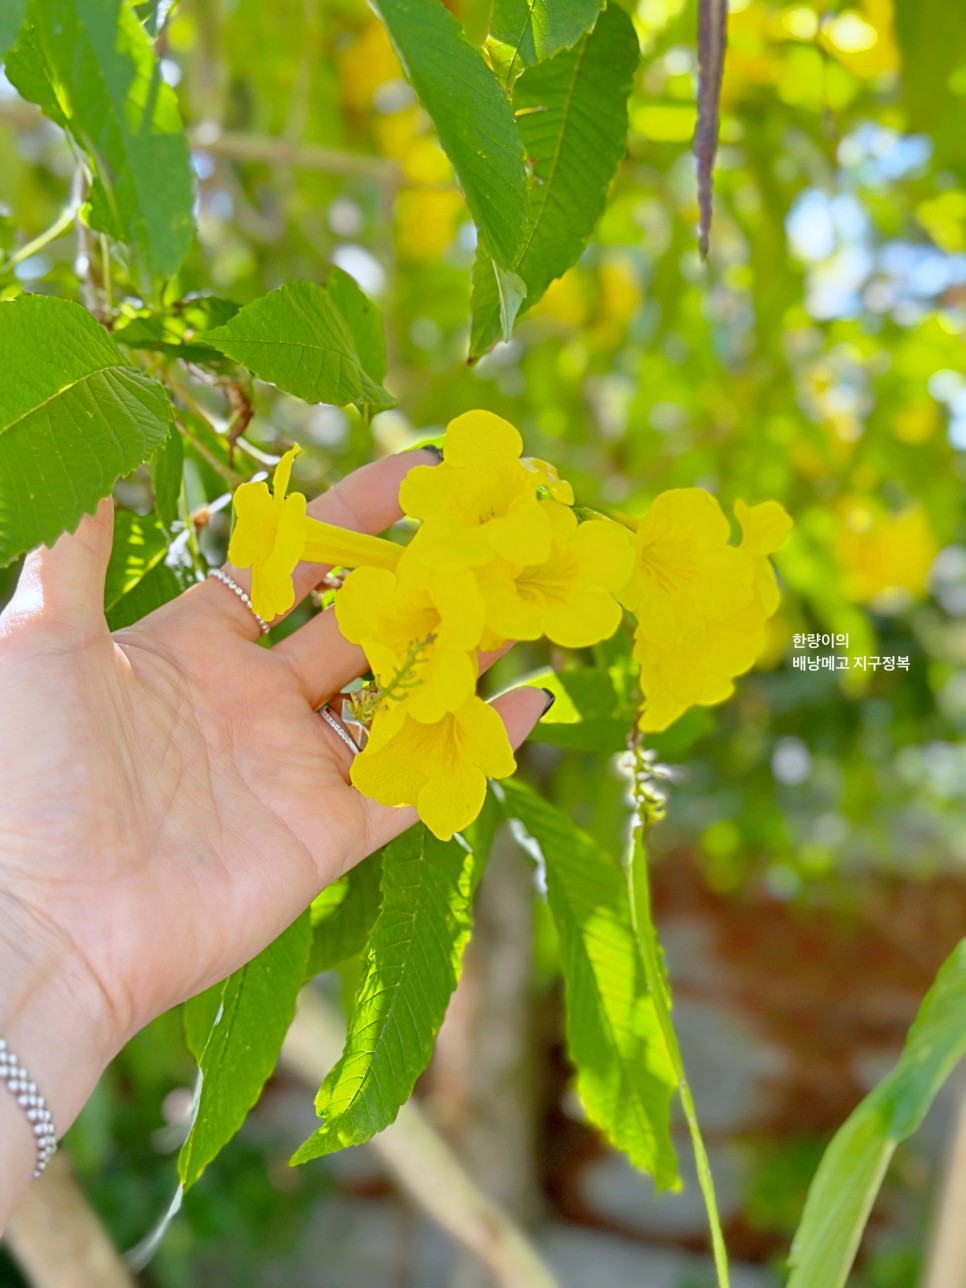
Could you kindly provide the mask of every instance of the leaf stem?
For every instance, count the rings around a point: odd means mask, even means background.
[[[51,226],[0,263],[0,272],[7,272],[33,256],[70,229],[73,225],[77,210],[75,203],[69,203]]]

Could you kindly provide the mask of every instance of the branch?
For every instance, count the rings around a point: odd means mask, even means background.
[[[284,138],[221,131],[217,126],[203,124],[188,132],[192,148],[212,156],[231,160],[261,162],[304,169],[369,177],[394,184],[400,177],[399,167],[393,162],[359,153],[354,153],[312,144],[298,144]]]
[[[27,1189],[8,1225],[5,1237],[10,1250],[32,1288],[134,1288],[134,1282],[73,1175],[66,1153],[54,1156],[43,1175]]]
[[[483,1194],[436,1131],[432,1128],[416,1103],[412,1100],[402,1107],[395,1122],[367,1144],[377,1153],[404,1193],[455,1241],[481,1261],[491,1271],[501,1288],[558,1288],[557,1281],[527,1237],[506,1212]],[[344,1032],[334,1012],[318,995],[305,988],[300,997],[297,1014],[283,1048],[281,1065],[315,1089],[342,1053]]]

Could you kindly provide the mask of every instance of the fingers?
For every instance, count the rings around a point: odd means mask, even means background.
[[[401,483],[412,467],[438,463],[439,457],[435,450],[422,448],[401,453],[367,465],[349,475],[325,493],[309,502],[307,510],[309,516],[344,528],[373,535],[379,534],[403,516],[398,497]],[[257,638],[257,624],[234,604],[223,588],[206,583],[204,587],[188,594],[204,594],[212,604],[220,605],[233,622],[251,638]],[[293,576],[296,606],[321,581],[328,569],[325,565],[303,562],[298,565]],[[251,588],[251,572],[227,563],[224,570],[248,593]]]
[[[52,547],[41,547],[27,555],[9,613],[42,616],[46,624],[65,626],[87,632],[107,631],[104,613],[105,578],[112,547],[114,507],[111,497],[99,501],[95,516],[84,515],[74,533],[62,534]]]
[[[554,698],[543,690],[524,685],[500,696],[491,704],[503,720],[511,745],[516,751],[552,704]],[[364,816],[369,840],[370,852],[384,845],[418,822],[415,808],[394,808],[381,805],[367,798],[362,798],[364,803]]]

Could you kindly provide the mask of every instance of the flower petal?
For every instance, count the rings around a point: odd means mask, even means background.
[[[457,417],[447,425],[444,443],[444,464],[476,470],[484,470],[497,464],[505,463],[508,458],[519,459],[523,449],[523,442],[519,432],[511,423],[489,411],[472,410]]]
[[[739,499],[734,508],[743,534],[741,546],[751,555],[766,556],[778,550],[793,527],[793,521],[778,501],[771,500],[751,507]]]
[[[228,560],[237,567],[246,569],[269,555],[275,540],[278,516],[267,486],[264,481],[241,484],[234,493],[233,502],[236,518],[228,549]]]
[[[486,776],[472,764],[464,763],[457,764],[447,776],[431,776],[418,795],[416,803],[420,818],[438,838],[445,841],[451,839],[454,833],[468,826],[477,818],[483,806],[486,792]]]

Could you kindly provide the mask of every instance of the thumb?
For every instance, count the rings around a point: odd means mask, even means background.
[[[52,547],[40,547],[28,554],[10,608],[12,613],[42,618],[46,621],[87,631],[107,630],[103,606],[106,572],[112,548],[114,515],[113,500],[109,497],[101,500],[94,515],[84,515],[74,532],[61,535]]]

